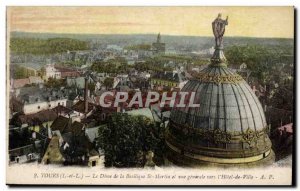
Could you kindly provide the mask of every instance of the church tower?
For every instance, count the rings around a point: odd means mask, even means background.
[[[165,53],[165,48],[166,50],[165,45],[166,44],[161,42],[161,37],[160,32],[157,36],[157,38],[156,42],[152,43],[152,47],[153,55],[164,55]]]
[[[160,43],[161,41],[161,39],[160,32],[157,37],[157,43]]]

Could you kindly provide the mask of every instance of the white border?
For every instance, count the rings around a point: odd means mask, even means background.
[[[108,0],[104,1],[94,0],[74,0],[70,1],[54,0],[43,1],[37,0],[24,1],[20,0],[9,0],[5,1],[0,1],[0,34],[1,38],[0,48],[1,52],[0,55],[1,59],[0,70],[0,86],[2,91],[0,91],[0,114],[1,112],[0,118],[2,123],[0,137],[1,142],[0,147],[0,154],[1,152],[0,162],[1,166],[0,181],[1,190],[5,190],[9,189],[5,184],[5,174],[6,163],[5,159],[6,151],[6,129],[7,127],[5,117],[5,94],[6,64],[5,60],[6,40],[6,6],[75,6],[145,6],[215,6],[233,6],[237,5],[246,6],[280,6],[293,5],[298,9],[300,6],[300,1],[292,0],[267,0],[263,1],[259,0],[244,1],[240,0],[230,0],[225,1],[219,0],[211,1],[183,0],[152,0],[148,1],[134,0]],[[79,190],[86,189],[82,187],[76,188],[43,188],[46,190],[72,190],[76,189]],[[19,190],[26,190],[34,188],[16,188]],[[297,25],[297,29],[299,25],[299,19],[296,19]],[[297,74],[299,74],[299,65],[297,68]],[[298,111],[297,117],[298,121],[300,119]],[[299,91],[299,82],[296,87]],[[297,49],[297,54],[299,57],[299,49]],[[297,179],[299,185],[299,175]],[[265,190],[267,188],[261,188],[261,190]],[[299,137],[299,131],[296,136]],[[297,150],[299,154],[299,145]],[[299,92],[296,93],[299,95]],[[298,124],[297,122],[296,128]]]

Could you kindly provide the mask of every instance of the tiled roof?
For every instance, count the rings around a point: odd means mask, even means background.
[[[286,132],[293,134],[293,123],[288,123],[290,124],[287,124],[283,126],[278,128],[279,131],[283,131],[286,130]]]
[[[30,80],[27,78],[23,79],[15,79],[12,81],[13,85],[14,90],[15,89],[23,87],[28,84],[30,84]]]

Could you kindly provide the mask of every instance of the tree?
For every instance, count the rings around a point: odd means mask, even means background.
[[[66,80],[62,79],[58,79],[50,77],[46,83],[45,84],[46,87],[49,88],[60,88],[65,86],[66,84]]]
[[[88,89],[91,91],[89,92],[94,92],[95,90],[95,83],[91,82],[89,83],[88,84]]]
[[[155,151],[158,149],[157,146],[160,141],[159,130],[161,128],[149,119],[143,116],[131,116],[125,113],[116,113],[111,116],[111,119],[106,127],[100,129],[99,132],[99,139],[98,137],[100,148],[104,149],[105,157],[105,167],[113,167],[111,166],[119,167],[140,167],[144,166],[145,162],[145,156],[148,151]]]
[[[15,79],[21,79],[26,78],[29,76],[26,74],[26,70],[23,68],[19,66],[15,65],[13,65],[12,68],[13,68],[12,71],[12,77]]]
[[[243,62],[247,64],[247,68],[252,72],[251,75],[255,78],[259,80],[262,84],[266,84],[267,79],[268,75],[271,71],[271,66],[278,62],[279,58],[279,53],[278,55],[276,50],[279,49],[275,47],[253,46],[255,45],[238,46],[234,46],[230,47],[226,50],[225,54],[229,64],[236,66],[240,66]]]
[[[39,55],[50,54],[61,53],[69,51],[78,50],[86,50],[90,47],[88,47],[88,43],[85,41],[81,41],[76,39],[66,38],[51,38],[47,39],[31,38],[14,38],[14,37],[10,39],[10,48],[11,52],[19,54],[30,54]]]
[[[115,78],[109,77],[105,79],[103,83],[105,84],[103,85],[107,88],[105,89],[112,88],[113,87],[114,79]]]

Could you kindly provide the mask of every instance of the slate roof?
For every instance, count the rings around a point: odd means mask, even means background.
[[[38,84],[39,83],[43,83],[44,81],[40,78],[42,77],[36,76],[32,76],[28,77],[30,83],[32,84],[33,83]]]
[[[143,108],[139,109],[136,109],[128,111],[125,112],[128,114],[134,116],[144,116],[148,118],[153,121],[154,121],[154,118],[152,113],[150,109],[148,108]]]
[[[57,115],[55,111],[51,110],[44,110],[39,112],[38,112],[34,114],[25,115],[21,115],[20,114],[19,119],[21,123],[22,124],[26,124],[24,123],[31,124],[37,124],[41,122],[44,123],[42,122],[54,121],[57,117]]]
[[[171,121],[172,121],[178,124],[186,124],[192,127],[197,128],[210,129],[208,130],[220,129],[221,131],[232,132],[236,131],[239,132],[246,131],[248,128],[255,131],[261,130],[267,125],[263,109],[258,99],[248,84],[244,80],[236,84],[224,83],[217,84],[212,82],[202,82],[198,80],[191,80],[182,89],[183,92],[196,92],[196,102],[201,104],[199,108],[174,108],[171,114]],[[233,75],[234,73],[229,68],[219,67],[209,67],[201,71],[213,75]]]
[[[16,65],[23,66],[21,67],[31,68],[35,70],[41,70],[41,68],[42,68],[44,64],[40,63],[28,62],[24,62],[26,63],[13,63]]]
[[[78,101],[74,106],[73,104],[72,109],[76,111],[81,113],[85,113],[85,102],[82,100]],[[87,114],[88,113],[92,110],[93,110],[94,106],[94,104],[90,103],[88,103],[88,110]]]
[[[72,76],[72,77],[76,77],[80,76],[80,72],[73,68],[64,67],[56,65],[55,64],[55,69],[57,69],[60,73],[61,71],[61,76],[62,78]]]
[[[85,85],[85,78],[83,77],[75,77],[77,78],[72,77],[68,77],[67,80],[67,85],[70,86],[75,86],[81,89],[84,89]]]
[[[73,110],[64,106],[60,105],[59,105],[52,109],[53,111],[54,112],[57,114],[67,114],[72,112]]]
[[[89,152],[89,156],[99,156],[99,154],[95,149],[91,149]]]
[[[56,100],[67,99],[68,95],[69,95],[69,91],[66,89],[59,90],[57,89],[40,88],[36,86],[32,86],[30,87],[26,87],[20,88],[20,90],[19,94],[17,98],[22,101],[25,101],[25,104],[28,104],[48,101],[51,100],[51,101]]]
[[[171,72],[159,72],[155,73],[152,77],[154,79],[159,79],[168,81],[179,82],[186,81],[186,80],[185,76],[181,73],[180,72],[175,73]]]
[[[85,125],[79,122],[75,121],[65,129],[64,133],[69,133],[71,132],[73,136],[83,136],[84,134],[84,130],[83,132],[84,126]]]
[[[53,122],[51,126],[51,130],[54,131],[59,130],[61,133],[64,132],[65,129],[68,128],[69,124],[70,126],[71,120],[71,119],[61,116],[58,116]]]

